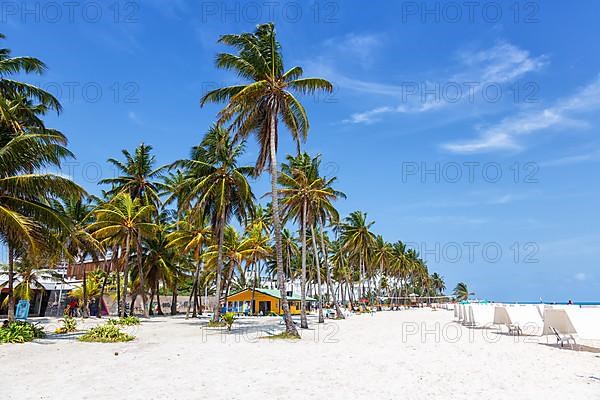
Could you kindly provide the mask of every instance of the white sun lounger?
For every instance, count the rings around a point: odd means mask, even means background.
[[[546,308],[544,311],[544,323],[543,334],[554,336],[556,339],[558,344],[562,347],[566,344],[570,343],[572,348],[576,343],[575,336],[577,332],[564,308]]]
[[[469,322],[468,320],[470,326],[488,327],[494,324],[494,305],[490,304],[471,304],[469,307]]]
[[[543,327],[543,320],[539,313],[537,305],[506,305],[504,309],[506,320],[502,322],[508,327],[510,333],[521,334],[526,333],[540,335]],[[494,322],[499,323],[497,318],[495,318]],[[503,311],[499,311],[500,315]]]

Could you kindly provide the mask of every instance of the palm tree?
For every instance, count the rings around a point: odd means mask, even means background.
[[[454,295],[458,301],[462,301],[467,300],[470,294],[466,283],[462,282],[459,282],[454,289],[453,292]]]
[[[374,262],[379,266],[379,278],[377,288],[377,296],[382,296],[381,289],[381,282],[384,277],[385,267],[392,261],[393,257],[393,249],[392,245],[384,240],[383,236],[379,235],[376,238],[374,246],[373,251]]]
[[[229,225],[225,227],[223,247],[223,264],[222,275],[224,291],[223,303],[227,308],[227,300],[232,282],[234,273],[240,270],[242,263],[245,259],[245,239],[233,226]],[[214,244],[210,246],[205,254],[205,261],[208,269],[216,273],[219,251],[218,244]]]
[[[50,200],[81,196],[84,190],[70,180],[55,174],[40,172],[42,169],[54,166],[59,167],[63,158],[73,156],[65,147],[67,141],[63,135],[55,131],[44,133],[22,133],[14,134],[0,129],[0,240],[8,245],[8,288],[9,304],[8,311],[9,319],[14,319],[13,272],[15,250],[25,252],[33,257],[50,244],[47,240],[53,236],[48,231],[68,232],[71,227],[70,222],[52,207]]]
[[[15,298],[30,301],[34,299],[33,290],[37,289],[43,293],[45,290],[42,281],[51,279],[62,281],[62,276],[55,272],[54,270],[46,268],[40,268],[40,260],[32,261],[26,258],[22,259],[14,264],[16,273],[14,278],[19,282],[13,289]],[[6,307],[10,300],[8,297],[3,301],[2,308]],[[9,282],[7,281],[0,283],[0,288],[7,286]]]
[[[126,161],[122,162],[113,158],[108,159],[108,163],[112,165],[120,175],[116,177],[104,179],[99,182],[101,184],[111,184],[111,189],[106,193],[111,196],[121,193],[129,193],[132,199],[139,199],[141,204],[153,206],[156,213],[160,207],[159,189],[163,187],[159,179],[162,178],[162,172],[165,167],[155,168],[156,160],[154,155],[152,155],[152,146],[142,143],[135,150],[133,155],[127,150],[121,150]],[[140,285],[139,285],[142,296],[142,301],[144,309],[146,308],[145,274],[142,272],[144,261],[143,262],[142,239],[139,235],[136,241],[136,259],[138,263]],[[149,313],[145,310],[144,315]]]
[[[265,208],[259,203],[254,204],[254,210],[251,216],[250,222],[246,228],[247,231],[250,231],[256,228],[260,230],[266,234],[270,234],[272,229],[272,216],[270,212],[269,208]]]
[[[352,255],[358,256],[359,266],[359,296],[364,296],[365,292],[364,283],[364,278],[366,275],[366,261],[375,242],[375,235],[369,230],[375,222],[367,222],[367,214],[359,211],[355,211],[345,218],[344,222],[341,227],[342,232],[341,237],[344,247],[349,250]]]
[[[231,121],[237,132],[237,137],[245,138],[253,133],[257,134],[260,150],[256,165],[256,173],[262,172],[268,162],[270,168],[271,182],[272,209],[275,241],[275,250],[278,280],[287,335],[299,336],[291,317],[285,289],[281,232],[282,226],[279,208],[277,184],[278,180],[277,158],[278,126],[279,120],[283,123],[297,142],[306,138],[309,128],[309,122],[304,108],[292,92],[296,92],[312,94],[318,91],[332,92],[332,83],[320,78],[302,78],[303,70],[297,66],[285,71],[281,54],[281,46],[276,39],[275,26],[271,23],[258,25],[254,33],[222,35],[218,42],[231,46],[237,50],[239,54],[222,53],[217,56],[217,67],[234,70],[240,77],[246,79],[249,83],[215,89],[202,97],[201,105],[211,102],[227,102],[226,106],[219,114],[219,122]]]
[[[121,150],[126,161],[123,162],[113,158],[108,159],[108,163],[111,164],[120,175],[113,178],[102,179],[99,184],[111,184],[111,189],[106,193],[109,195],[115,195],[124,192],[128,192],[133,199],[139,199],[145,204],[152,204],[157,210],[160,202],[159,190],[163,187],[159,181],[165,167],[155,168],[156,160],[154,155],[152,155],[152,146],[141,143],[135,150],[133,155],[127,150]]]
[[[430,280],[431,284],[434,291],[435,296],[442,295],[444,291],[446,288],[445,283],[443,277],[436,272],[435,272],[431,275]]]
[[[101,300],[102,286],[100,279],[105,278],[105,275],[99,270],[89,275],[86,280],[81,286],[77,287],[69,292],[67,296],[75,298],[79,301],[77,302],[82,305],[87,302],[89,298],[96,298]],[[98,302],[99,310],[101,307],[101,301]]]
[[[32,57],[10,57],[11,50],[3,47],[0,51],[0,103],[4,103],[8,99],[14,99],[18,97],[28,99],[42,105],[46,108],[60,112],[62,108],[58,100],[48,92],[31,84],[10,79],[11,76],[27,73],[33,73],[39,75],[43,74],[47,69],[46,65],[39,59]],[[0,39],[5,39],[4,35],[0,33]]]
[[[177,221],[176,226],[176,230],[172,232],[166,237],[167,243],[166,247],[176,249],[183,254],[192,254],[195,266],[195,271],[193,275],[193,281],[188,304],[188,309],[186,313],[186,318],[188,317],[191,309],[193,299],[193,317],[196,317],[196,297],[200,289],[199,285],[200,273],[202,269],[203,251],[204,247],[212,240],[212,230],[207,224],[206,220],[203,217],[189,211],[183,220]]]
[[[260,282],[260,261],[272,257],[272,248],[270,245],[270,237],[261,230],[256,224],[248,233],[248,235],[242,246],[243,248],[242,253],[249,266],[253,269],[254,277],[252,287],[252,294],[251,305],[254,312],[254,300],[256,287]]]
[[[47,66],[41,61],[32,57],[10,57],[10,49],[2,48],[0,52],[0,240],[8,245],[8,315],[10,320],[14,320],[14,303],[13,282],[15,255],[16,250],[33,258],[48,244],[48,240],[57,230],[66,231],[69,227],[67,221],[48,204],[50,200],[82,195],[83,190],[68,179],[52,174],[39,172],[52,167],[60,167],[61,161],[73,155],[66,149],[67,139],[59,132],[45,127],[41,117],[50,110],[60,112],[61,106],[57,99],[47,92],[33,85],[10,78],[30,73],[41,74],[45,72]],[[4,39],[4,35],[0,35],[0,39]]]
[[[99,242],[91,235],[87,229],[92,220],[93,214],[93,206],[89,199],[85,198],[71,198],[61,202],[58,201],[54,202],[54,208],[70,221],[73,225],[71,230],[61,239],[65,243],[68,259],[76,259],[81,265],[83,271],[82,294],[81,304],[82,314],[84,318],[89,316],[88,296],[87,287],[87,272],[84,265],[86,257],[91,256],[97,260],[101,255],[106,257],[106,253]]]
[[[297,240],[289,229],[285,228],[282,231],[282,246],[285,265],[285,274],[290,278],[292,289],[294,286],[294,272],[292,266],[292,261],[300,252],[297,242]],[[276,270],[275,273],[276,276]]]
[[[128,285],[130,248],[132,240],[137,241],[137,248],[141,248],[140,240],[145,237],[149,237],[156,231],[156,225],[151,222],[151,218],[155,211],[153,205],[143,204],[139,198],[133,199],[129,193],[123,191],[111,201],[100,205],[95,211],[96,220],[89,228],[94,237],[107,243],[124,243],[124,251],[122,257],[122,263],[124,270],[124,277],[121,310],[121,316],[125,316],[125,304]],[[143,295],[143,302],[144,316],[148,317],[148,312],[142,278],[144,274],[142,264],[138,261],[138,272],[140,279],[140,289]],[[138,260],[141,254],[138,250],[137,254]]]
[[[192,198],[197,201],[194,206],[197,211],[209,217],[213,231],[213,237],[217,239],[218,251],[216,277],[217,300],[214,311],[214,321],[218,321],[220,317],[221,283],[221,274],[223,270],[223,248],[225,228],[233,216],[244,225],[253,211],[254,196],[247,178],[252,172],[252,167],[238,166],[238,160],[245,148],[243,144],[234,145],[229,132],[221,126],[215,125],[210,128],[199,146],[193,148],[192,159],[180,162],[187,168],[188,172],[184,185],[187,195],[186,202],[191,203]]]
[[[282,198],[282,214],[286,220],[292,218],[299,222],[300,226],[301,248],[301,329],[308,329],[308,322],[306,312],[306,285],[307,263],[307,245],[306,241],[308,220],[308,204],[310,200],[310,194],[311,184],[315,183],[310,181],[310,160],[308,154],[304,153],[294,157],[290,155],[287,156],[288,164],[282,164],[282,170],[279,176],[280,191]]]
[[[169,226],[165,217],[165,213],[161,213],[161,215],[156,223],[157,227],[154,234],[145,241],[147,252],[146,256],[144,260],[146,266],[144,270],[147,276],[147,283],[151,289],[150,304],[152,306],[153,300],[154,295],[156,295],[158,310],[158,315],[164,315],[161,307],[160,298],[160,283],[163,282],[165,287],[173,287],[180,273],[176,260],[176,253],[173,248],[168,247]],[[153,312],[152,307],[150,307],[150,312]]]
[[[183,193],[185,180],[185,175],[181,169],[177,169],[175,172],[171,172],[167,175],[163,177],[162,191],[161,195],[166,197],[164,204],[165,207],[174,203],[176,216],[175,230],[179,229],[179,225],[177,222],[181,220],[184,209],[182,202],[186,195],[187,194]],[[184,274],[175,274],[173,277],[171,289],[172,290],[171,309],[171,315],[177,315],[178,286]],[[181,271],[182,264],[186,264],[186,257],[183,257],[179,254],[175,254],[175,262]]]

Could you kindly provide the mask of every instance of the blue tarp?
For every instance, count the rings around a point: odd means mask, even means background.
[[[17,305],[15,314],[15,318],[18,320],[27,320],[30,307],[30,302],[26,300],[20,300]]]

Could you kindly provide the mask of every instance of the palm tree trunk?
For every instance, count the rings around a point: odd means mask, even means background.
[[[172,292],[172,297],[170,311],[171,315],[176,315],[177,313],[177,302],[178,294],[177,281],[175,281],[173,285]]]
[[[228,298],[233,275],[235,268],[235,264],[234,266],[232,261],[232,265],[229,271],[228,276],[226,284],[224,300],[225,307],[228,307]]]
[[[306,229],[307,207],[306,200],[304,200],[302,207],[301,230],[302,242],[301,261],[302,265],[301,278],[301,329],[308,329],[307,317],[306,310],[306,268],[307,259],[306,242]]]
[[[272,213],[275,241],[277,274],[280,292],[280,301],[284,314],[284,319],[286,327],[286,333],[291,336],[299,337],[298,332],[293,322],[287,298],[284,278],[281,227],[281,222],[278,198],[278,190],[277,186],[278,180],[278,175],[276,154],[277,150],[276,140],[277,130],[277,110],[271,110],[270,123],[270,167],[272,192]]]
[[[316,243],[315,233],[313,223],[310,227],[311,231],[313,251],[315,262],[315,266],[317,281],[318,303],[318,323],[324,323],[322,291],[321,278],[320,264],[319,260],[318,249]]]
[[[113,249],[114,253],[113,252],[112,257],[109,265],[110,265],[104,277],[100,292],[98,303],[97,312],[97,317],[100,318],[102,317],[102,310],[103,298],[108,279],[109,274],[112,272],[112,268],[113,264],[116,259],[117,252]],[[106,253],[104,257],[106,263]]]
[[[136,247],[138,266],[140,285],[140,291],[142,300],[142,304],[143,314],[145,318],[149,318],[149,311],[147,307],[147,301],[145,289],[145,280],[143,268],[143,260],[141,242],[141,232],[138,228],[137,234]]]
[[[383,258],[380,262],[380,273],[379,282],[377,282],[377,288],[378,304],[381,305],[380,299],[382,296],[381,289],[382,291],[382,284],[381,284],[384,274],[384,267]],[[379,309],[381,308],[380,306]]]
[[[157,280],[156,285],[156,290],[157,308],[157,314],[161,316],[165,315],[162,309],[160,301],[160,290],[159,283]]]
[[[83,294],[83,304],[81,308],[82,312],[82,318],[86,318],[89,317],[89,310],[87,286],[87,272],[85,268],[85,259],[84,254],[80,253],[79,257],[80,259],[80,263],[83,274],[83,280],[82,284]]]
[[[148,307],[149,311],[149,315],[154,315],[154,299],[156,292],[155,288],[153,287],[151,290],[149,302]]]
[[[122,286],[121,285],[120,274],[120,270],[121,269],[117,268],[116,275],[117,295],[117,312],[118,316],[121,316],[121,312],[122,308],[121,300],[122,296],[121,295],[121,290]]]
[[[364,280],[363,271],[363,257],[362,250],[359,255],[359,291],[358,296],[360,301],[364,295],[364,285],[363,278]]]
[[[255,301],[256,281],[257,283],[256,274],[256,269],[257,267],[255,262],[252,263],[254,278],[251,280],[253,281],[252,286],[251,305],[251,315],[255,315],[256,314],[255,307]]]
[[[225,208],[223,205],[222,207],[219,224],[220,224],[219,229],[218,252],[217,260],[216,283],[216,302],[213,315],[213,321],[218,322],[220,318],[221,304],[221,286],[222,282],[221,276],[223,269],[223,246],[224,240],[225,222]]]
[[[8,248],[8,308],[8,317],[9,321],[15,321],[15,309],[14,286],[13,288],[14,282],[14,251],[11,245],[9,243]]]
[[[333,289],[331,275],[331,271],[329,267],[328,256],[327,248],[326,248],[324,239],[323,224],[319,219],[320,229],[320,235],[321,247],[324,259],[324,264],[326,271],[326,279],[328,292],[331,294],[331,300],[333,301],[336,312],[336,318],[339,319],[345,319],[345,318],[337,300],[335,293]]]
[[[126,313],[126,308],[127,288],[128,284],[129,264],[129,256],[131,236],[131,232],[127,232],[125,251],[123,255],[124,269],[123,290],[121,294],[121,317],[124,317]]]
[[[131,315],[135,314],[134,313],[134,308],[135,304],[138,294],[139,293],[134,292],[131,296],[131,301],[129,313]]]
[[[200,256],[198,255],[194,276],[192,288],[189,298],[188,304],[188,308],[186,314],[186,319],[189,318],[189,314],[192,307],[195,302],[195,296],[200,268],[201,261],[200,260]],[[193,317],[195,317],[195,309]],[[194,303],[191,303],[193,299]],[[199,253],[199,251],[196,252]]]

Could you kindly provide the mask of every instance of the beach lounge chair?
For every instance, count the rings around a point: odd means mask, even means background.
[[[553,327],[550,327],[556,338],[557,342],[557,344],[560,344],[560,347],[564,347],[565,344],[571,344],[571,348],[572,348],[577,344],[575,339],[573,335],[571,334],[565,334],[561,335],[559,331]]]
[[[541,329],[543,326],[543,322],[535,305],[501,305],[495,307],[493,322],[496,325],[505,325],[508,329],[508,333],[511,334],[522,335],[525,330],[525,334],[539,334]]]
[[[467,306],[467,314],[465,320],[464,325],[469,326],[490,327],[494,322],[494,306],[489,304],[472,304]]]

